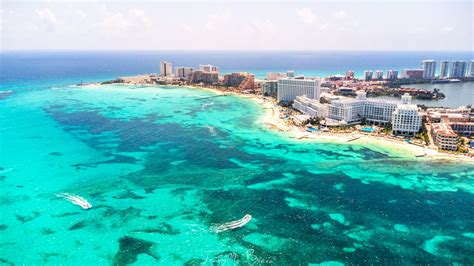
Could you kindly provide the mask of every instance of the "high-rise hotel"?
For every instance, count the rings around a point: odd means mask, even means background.
[[[468,63],[468,65],[466,73],[466,77],[470,78],[474,78],[474,60],[470,60]]]
[[[453,78],[459,78],[464,77],[466,70],[466,61],[452,61],[450,72],[450,74],[449,76]]]
[[[288,78],[283,78],[279,79],[278,78],[277,102],[283,101],[288,102],[295,100],[297,96],[301,96],[305,95],[309,98],[314,99],[320,99],[320,79],[310,79]]]
[[[447,78],[449,74],[449,61],[445,60],[442,60],[440,63],[439,79],[440,78]]]
[[[432,79],[435,77],[436,65],[436,61],[432,60],[423,60],[421,63],[421,69],[423,69],[423,79]]]
[[[160,76],[164,77],[171,76],[173,75],[172,70],[172,64],[169,62],[165,61],[161,61],[160,64]]]

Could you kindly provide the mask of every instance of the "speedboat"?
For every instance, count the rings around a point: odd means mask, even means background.
[[[73,194],[67,193],[59,193],[55,195],[58,197],[63,198],[67,200],[73,204],[77,205],[84,209],[88,209],[92,208],[92,206],[87,200],[82,197]]]
[[[224,232],[224,231],[236,229],[245,226],[252,218],[253,217],[249,214],[246,214],[243,218],[238,220],[229,222],[216,226],[213,227],[212,230],[217,233]]]

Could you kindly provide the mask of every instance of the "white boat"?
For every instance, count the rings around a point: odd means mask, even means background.
[[[87,200],[82,197],[73,194],[67,193],[57,193],[56,196],[67,200],[73,204],[77,205],[84,209],[88,209],[92,208],[92,206]]]
[[[348,142],[354,141],[361,138],[361,136],[359,135],[355,135],[357,136],[354,136],[351,138],[346,141]]]
[[[252,218],[252,216],[250,214],[246,214],[243,218],[238,220],[225,223],[222,224],[217,226],[212,227],[211,230],[217,233],[224,232],[224,231],[236,229],[245,226]]]

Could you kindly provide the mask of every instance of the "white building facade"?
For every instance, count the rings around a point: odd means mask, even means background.
[[[301,96],[305,95],[309,98],[314,99],[320,99],[320,79],[296,79],[284,78],[282,79],[278,79],[277,92],[277,102],[283,101],[287,102],[295,100],[297,96]]]
[[[336,100],[332,101],[328,108],[328,118],[339,121],[346,124],[355,124],[360,123],[364,115],[364,107],[366,99],[366,95],[364,91],[363,93],[358,93],[356,99],[348,99]]]
[[[293,107],[302,113],[310,116],[311,117],[315,117],[324,118],[328,116],[328,106],[320,103],[318,99],[313,99],[309,98],[305,95],[301,96],[297,96],[295,100],[294,99]]]
[[[392,117],[392,113],[394,112],[398,105],[396,102],[389,101],[378,99],[369,99],[365,101],[364,110],[364,117],[368,122],[376,124],[385,124],[390,123]]]
[[[419,113],[416,105],[411,105],[411,97],[407,94],[402,96],[402,102],[400,103],[378,99],[366,99],[365,92],[359,92],[356,99],[345,99],[332,101],[328,108],[328,118],[341,122],[343,124],[356,124],[362,122],[363,119],[370,123],[377,124],[392,124],[393,132],[395,134],[414,134],[420,130],[422,121],[422,115]]]
[[[200,64],[202,65],[199,65],[199,69],[204,72],[219,72],[219,68],[217,66],[209,65],[211,64],[204,65]]]
[[[468,63],[466,74],[466,77],[470,78],[474,78],[474,60],[470,60]]]
[[[394,112],[393,112],[391,121],[392,123],[392,133],[396,135],[412,135],[416,133],[420,130],[422,123],[422,115],[418,111],[417,105],[411,105],[411,96],[406,93],[402,96],[402,104],[398,105]]]

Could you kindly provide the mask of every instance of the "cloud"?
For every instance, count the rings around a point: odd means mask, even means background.
[[[36,8],[35,13],[39,20],[37,24],[35,25],[35,29],[50,32],[54,31],[58,22],[58,21],[55,14],[48,8],[43,8],[41,9],[37,9]]]
[[[97,25],[100,30],[109,34],[129,32],[142,32],[142,30],[150,28],[152,26],[152,22],[143,10],[137,9],[132,9],[124,13],[120,12],[107,12],[102,19]]]
[[[450,26],[446,26],[441,29],[443,32],[450,32],[454,31],[454,27]]]
[[[334,18],[339,19],[343,19],[347,17],[348,15],[346,11],[345,10],[342,10],[335,12],[333,15]]]
[[[208,19],[206,23],[205,24],[205,28],[208,30],[212,30],[216,29],[218,25],[222,25],[227,24],[231,19],[232,15],[229,10],[225,10],[225,11],[217,13],[212,14],[208,16]]]
[[[299,8],[295,10],[298,16],[304,23],[308,24],[312,24],[316,19],[317,18],[310,8]]]
[[[254,21],[252,24],[253,28],[254,28],[260,33],[272,34],[276,33],[276,28],[273,22],[268,19],[267,19],[263,21]]]

